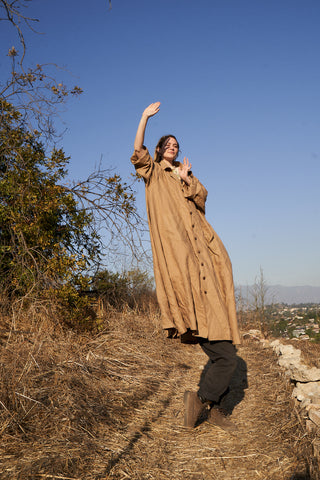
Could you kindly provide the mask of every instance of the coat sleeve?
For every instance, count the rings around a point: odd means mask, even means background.
[[[199,209],[200,210],[204,213],[205,213],[205,204],[208,192],[198,179],[191,174],[190,176],[191,180],[191,181],[190,185],[185,185],[184,190],[184,196],[189,199],[193,201]]]
[[[154,162],[152,158],[149,153],[148,149],[144,146],[144,152],[142,156],[140,158],[134,153],[131,158],[131,161],[135,168],[137,173],[143,177],[146,183],[150,178],[153,170],[154,164]]]

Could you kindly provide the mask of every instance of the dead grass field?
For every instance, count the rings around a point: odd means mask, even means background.
[[[109,311],[104,330],[97,334],[89,334],[66,331],[44,317],[41,312],[33,313],[23,320],[2,319],[0,335],[0,366],[1,376],[0,399],[0,478],[4,480],[36,480],[40,479],[69,480],[152,480],[237,480],[290,480],[319,479],[319,467],[312,455],[312,443],[315,437],[305,431],[303,416],[299,414],[291,398],[292,388],[276,363],[276,358],[270,349],[263,349],[258,342],[246,340],[238,351],[239,363],[226,404],[240,430],[235,434],[231,435],[203,421],[196,429],[188,430],[183,427],[183,392],[187,389],[195,389],[206,358],[198,346],[181,345],[178,341],[165,339],[160,327],[157,315],[151,313],[148,318],[128,311],[121,314]]]

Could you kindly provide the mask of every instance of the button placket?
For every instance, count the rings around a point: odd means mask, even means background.
[[[203,283],[206,281],[205,264],[203,261],[200,261],[200,266],[201,284],[201,289],[202,289],[204,294],[207,295],[207,288],[205,284]]]
[[[202,261],[200,257],[201,253],[198,242],[197,243],[198,237],[194,234],[194,239],[198,248],[196,248],[196,251],[199,256],[200,270],[201,285],[201,289],[205,296],[206,295],[208,294],[207,289],[203,282],[205,282],[206,278],[205,269],[205,265],[204,261]],[[190,211],[191,225],[191,226],[194,232],[195,226],[195,225],[192,211]]]
[[[203,289],[205,296],[207,293],[207,288],[205,284],[204,284],[206,280],[206,277],[203,273],[202,275],[202,286],[204,290]]]

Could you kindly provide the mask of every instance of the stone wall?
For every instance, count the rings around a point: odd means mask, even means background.
[[[316,437],[313,442],[314,456],[319,459],[320,455],[320,369],[315,367],[310,367],[304,364],[301,359],[301,350],[289,344],[284,344],[278,339],[271,341],[264,339],[262,333],[258,330],[250,330],[242,336],[245,338],[248,337],[260,342],[264,348],[272,348],[278,357],[278,364],[284,371],[288,378],[294,385],[292,395],[296,400],[298,406],[306,419],[306,431],[316,433]]]

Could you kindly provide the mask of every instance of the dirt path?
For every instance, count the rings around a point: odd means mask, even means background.
[[[96,479],[116,479],[147,480],[178,479],[195,480],[213,479],[217,480],[308,479],[305,463],[301,455],[303,432],[290,400],[290,388],[280,372],[273,354],[270,349],[262,349],[260,345],[252,342],[243,345],[238,351],[239,365],[228,400],[228,407],[233,408],[232,419],[239,427],[239,431],[232,435],[203,421],[196,429],[188,430],[183,427],[183,392],[187,389],[195,389],[206,358],[199,347],[185,346],[185,366],[177,372],[173,370],[168,372],[166,380],[157,391],[135,409],[126,431],[106,439],[106,447],[112,455],[103,472]]]

